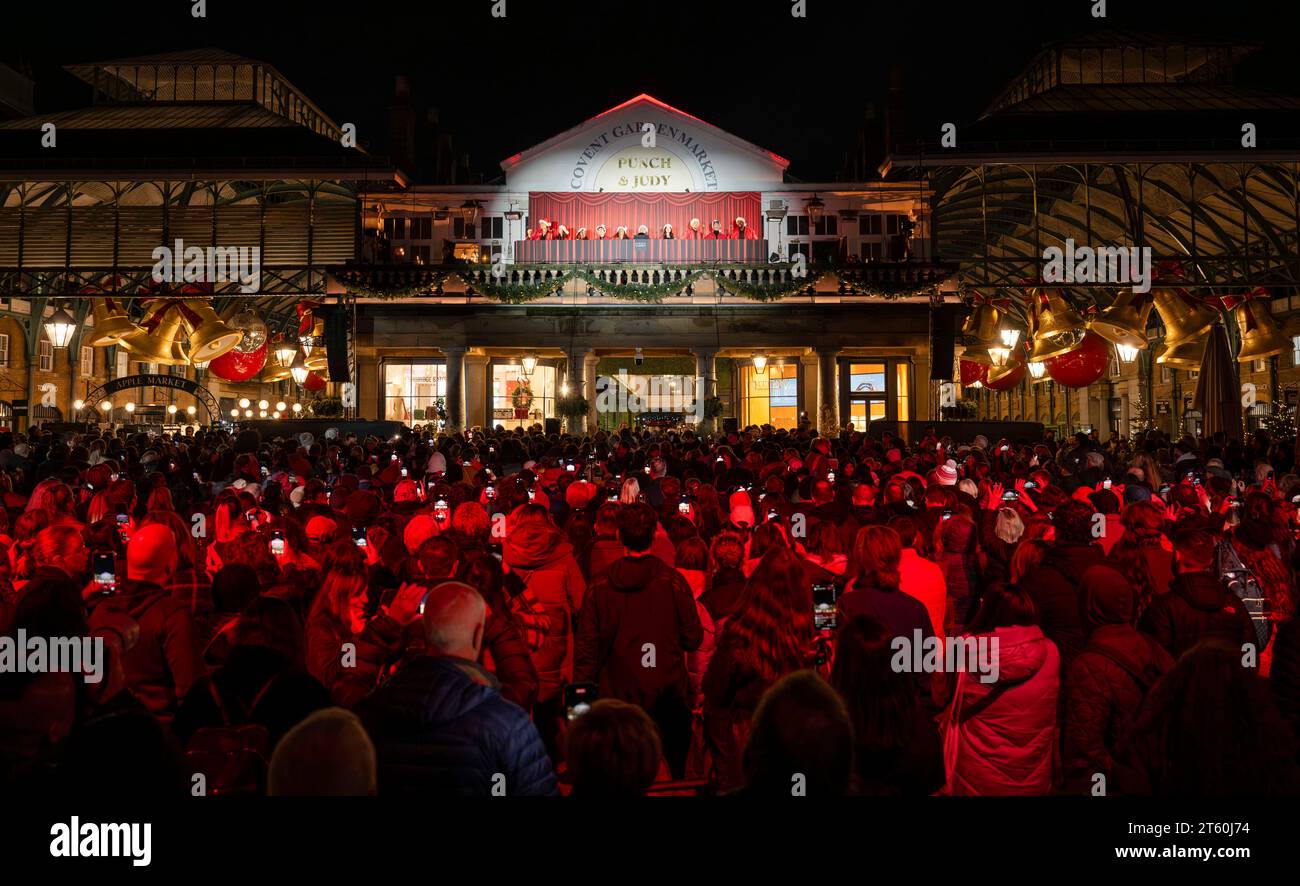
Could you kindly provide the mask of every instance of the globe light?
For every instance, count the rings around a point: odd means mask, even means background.
[[[136,404],[133,402],[127,402],[125,405],[125,410],[129,413],[133,413],[136,408]]]
[[[174,404],[170,404],[167,408],[167,412],[171,415],[175,415],[178,411],[178,407]]]
[[[281,401],[276,404],[275,408],[277,412],[284,412],[288,408],[285,402]]]
[[[247,398],[241,398],[238,402],[239,407],[246,410],[250,407],[251,401]]]
[[[75,411],[79,411],[83,409],[85,405],[84,401],[81,399],[76,399],[73,403],[73,408]]]
[[[261,410],[259,413],[259,418],[266,419],[268,414],[266,410]]]
[[[276,411],[272,413],[272,419],[279,420],[281,417],[281,411]]]
[[[253,418],[253,411],[250,409],[246,409],[244,413],[246,418]]]
[[[269,407],[269,402],[264,399],[259,401],[258,406],[259,410],[266,411]]]
[[[292,411],[296,414],[302,413],[303,406],[299,403],[294,403],[292,407]]]
[[[238,419],[241,411],[237,408],[233,408],[231,411],[232,418]]]
[[[100,403],[100,408],[103,412],[107,413],[111,411],[113,407],[111,401],[105,400]]]
[[[193,404],[187,407],[186,411],[188,415],[193,416],[196,414],[196,408]]]

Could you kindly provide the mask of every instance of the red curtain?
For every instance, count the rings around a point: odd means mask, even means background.
[[[702,232],[707,232],[712,220],[718,219],[726,236],[732,236],[736,217],[742,217],[747,221],[748,239],[762,239],[764,235],[761,213],[761,201],[759,192],[731,192],[711,194],[681,193],[599,193],[574,192],[531,192],[529,196],[528,227],[536,229],[538,219],[550,219],[557,225],[563,223],[574,237],[580,227],[587,227],[587,238],[594,238],[596,225],[605,224],[608,237],[612,237],[619,225],[627,226],[630,235],[635,235],[639,226],[646,225],[651,237],[659,238],[663,224],[672,224],[676,237],[685,237],[690,218],[700,218]]]

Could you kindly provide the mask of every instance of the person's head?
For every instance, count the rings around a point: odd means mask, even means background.
[[[1090,544],[1094,540],[1093,531],[1093,518],[1095,512],[1091,504],[1072,499],[1058,506],[1053,513],[1053,523],[1055,527],[1055,537],[1058,544]]]
[[[444,536],[436,536],[425,541],[418,548],[417,556],[423,576],[434,581],[450,577],[455,574],[460,560],[460,553],[456,544]]]
[[[485,542],[489,539],[490,529],[490,518],[485,508],[477,502],[467,501],[455,507],[452,518],[452,529],[459,537]]]
[[[377,794],[377,761],[375,749],[364,726],[355,714],[342,708],[333,707],[316,711],[286,733],[276,746],[269,765],[267,791],[270,796],[370,796]]]
[[[606,502],[598,508],[593,529],[596,538],[611,540],[618,537],[618,517],[621,509],[618,504],[611,502]]]
[[[744,558],[744,547],[741,541],[732,534],[724,534],[715,538],[712,547],[712,556],[719,569],[726,569],[735,570],[740,568]]]
[[[322,568],[323,580],[312,610],[324,609],[334,623],[336,630],[352,635],[359,634],[365,627],[368,615],[368,576],[364,556],[352,541],[341,540],[334,543],[326,552]]]
[[[700,571],[707,571],[709,567],[709,549],[705,542],[697,536],[685,539],[676,547],[675,558],[675,565],[678,569]]]
[[[896,516],[889,520],[888,526],[896,532],[899,537],[901,548],[915,548],[919,539],[917,524],[913,518],[906,516]]]
[[[805,670],[790,674],[775,684],[764,694],[755,711],[749,736],[743,754],[743,766],[746,790],[754,795],[781,796],[835,797],[844,795],[850,787],[853,751],[853,735],[848,711],[838,693],[814,672]]]
[[[482,648],[486,615],[486,608],[483,597],[471,586],[462,582],[451,581],[442,583],[432,588],[426,598],[423,619],[427,647],[430,654],[476,661]]]
[[[856,579],[864,587],[874,587],[884,590],[898,590],[900,579],[901,543],[897,532],[886,526],[872,526],[860,528],[854,542],[852,571]]]
[[[1086,570],[1080,579],[1079,584],[1085,626],[1090,630],[1103,625],[1120,624],[1132,624],[1135,620],[1137,599],[1133,586],[1124,574],[1108,565],[1098,564]]]
[[[1213,536],[1208,532],[1197,529],[1181,530],[1175,534],[1173,541],[1176,568],[1179,573],[1193,573],[1210,571],[1214,566],[1216,561],[1216,544]]]
[[[1027,589],[1022,589],[1013,585],[994,584],[985,590],[977,614],[970,627],[970,633],[975,634],[991,633],[999,628],[1022,626],[1035,626],[1040,622],[1037,607]]]
[[[90,551],[86,546],[82,532],[77,527],[64,524],[58,524],[44,529],[37,535],[32,550],[32,556],[37,566],[57,568],[72,578],[83,578],[88,574]]]
[[[828,560],[843,553],[839,530],[835,523],[829,520],[823,520],[815,524],[809,534],[807,546],[808,553],[824,560]]]
[[[1155,544],[1162,536],[1162,530],[1165,519],[1165,513],[1158,505],[1150,501],[1135,501],[1124,508],[1121,518],[1126,538],[1138,544]]]
[[[765,555],[751,574],[738,601],[735,611],[723,631],[735,634],[738,651],[737,669],[762,681],[770,682],[802,666],[806,651],[813,638],[813,606],[811,586],[802,560],[787,548],[775,548]]]
[[[1008,544],[1013,544],[1019,541],[1024,532],[1025,527],[1019,513],[1013,508],[1002,507],[998,509],[995,520],[994,534],[1000,540]]]
[[[638,706],[614,699],[601,699],[568,726],[566,759],[575,797],[617,798],[643,796],[659,772],[662,755],[661,741],[654,721]]]
[[[653,542],[657,520],[654,510],[648,505],[635,500],[622,506],[618,515],[618,536],[620,541],[627,550],[636,553],[643,553],[649,550]]]
[[[1049,549],[1048,543],[1039,539],[1023,539],[1017,546],[1010,563],[1009,577],[1012,584],[1018,584],[1027,575],[1033,572],[1043,561]]]
[[[130,580],[150,583],[166,587],[178,568],[178,553],[173,533],[169,527],[161,524],[151,524],[140,527],[132,536],[127,546],[127,573]]]

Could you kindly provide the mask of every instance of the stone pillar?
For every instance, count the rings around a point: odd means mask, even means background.
[[[445,346],[441,349],[446,358],[446,394],[445,398],[446,428],[447,432],[457,432],[464,428],[464,362],[467,348],[460,346]]]
[[[715,432],[716,419],[704,417],[703,402],[716,395],[716,348],[696,348],[691,350],[695,358],[695,367],[696,383],[695,395],[697,399],[696,414],[701,418],[697,430],[701,434],[710,434]]]
[[[588,433],[591,411],[594,406],[594,379],[590,379],[591,383],[590,390],[588,383],[587,361],[592,349],[586,346],[575,346],[566,350],[567,365],[566,372],[566,381],[570,395],[581,395],[587,398],[589,403],[588,415],[565,418],[569,434],[582,435]]]
[[[599,360],[598,356],[593,352],[589,351],[585,356],[582,365],[582,379],[589,405],[587,420],[587,432],[594,433],[599,427],[597,417],[597,376],[596,372]]]
[[[465,427],[475,427],[492,428],[491,407],[489,403],[491,388],[488,372],[490,357],[485,354],[470,353],[465,356],[464,382],[465,396]]]
[[[837,370],[837,358],[840,348],[819,346],[814,348],[819,363],[818,384],[818,402],[815,423],[819,431],[824,434],[836,434],[841,424],[839,412],[839,392]]]

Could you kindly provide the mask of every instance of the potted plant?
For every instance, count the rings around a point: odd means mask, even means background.
[[[334,418],[341,417],[345,411],[340,397],[321,397],[312,401],[308,408],[313,416],[319,418]]]
[[[555,414],[561,418],[576,418],[584,416],[589,413],[590,406],[589,401],[582,395],[577,393],[558,397],[555,403]]]

